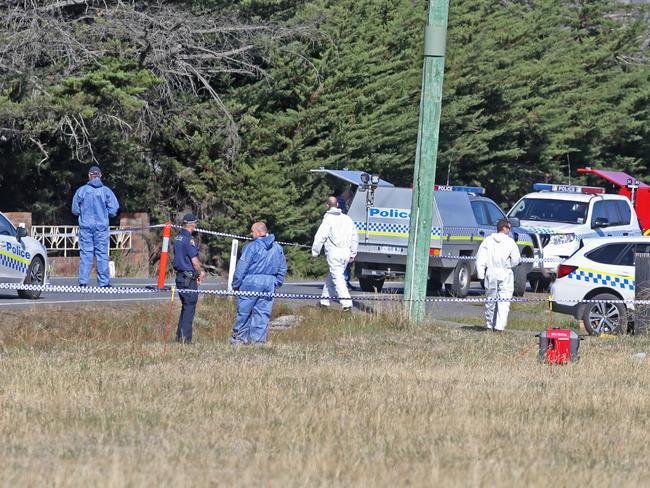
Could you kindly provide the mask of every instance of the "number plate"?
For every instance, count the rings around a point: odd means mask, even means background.
[[[387,254],[395,255],[396,254],[405,254],[406,250],[407,249],[403,247],[391,246],[379,246],[378,248],[379,252]]]

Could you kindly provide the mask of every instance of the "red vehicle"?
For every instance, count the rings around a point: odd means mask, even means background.
[[[637,214],[640,225],[645,235],[650,235],[650,186],[623,172],[619,171],[599,170],[588,167],[578,169],[578,173],[587,173],[594,174],[606,180],[619,188],[618,194],[625,196],[631,201]]]

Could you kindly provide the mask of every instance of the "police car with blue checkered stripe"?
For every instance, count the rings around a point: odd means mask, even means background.
[[[47,250],[39,241],[27,236],[27,229],[22,226],[16,228],[5,215],[0,212],[0,283],[19,283],[41,285],[46,282],[47,257]],[[40,297],[41,291],[19,290],[18,295],[23,298],[34,299]]]
[[[387,277],[400,277],[405,274],[408,245],[412,188],[396,187],[391,183],[362,171],[336,170],[321,168],[310,172],[330,175],[343,182],[345,191],[341,192],[348,213],[357,228],[359,244],[355,262],[355,271],[362,291],[381,291]],[[428,290],[435,293],[444,286],[454,296],[463,297],[468,295],[472,281],[477,279],[475,257],[480,245],[486,237],[496,231],[495,225],[499,219],[505,218],[505,214],[494,201],[484,195],[484,188],[476,187],[433,185],[432,192],[433,215],[429,248]],[[513,237],[517,243],[522,257],[533,258],[533,243],[530,235],[520,228],[517,220],[513,218]],[[526,276],[532,265],[527,261],[514,268],[514,294],[522,297],[526,288]]]
[[[629,199],[623,195],[606,194],[604,188],[599,187],[538,183],[532,185],[535,191],[524,196],[515,204],[508,214],[508,218],[518,218],[522,227],[534,237],[536,257],[542,258],[527,275],[533,290],[546,291],[555,276],[557,264],[575,252],[583,238],[643,235],[635,210]]]
[[[627,331],[630,313],[634,308],[634,304],[612,303],[607,300],[635,300],[635,254],[641,252],[650,252],[650,237],[635,236],[583,239],[581,248],[557,267],[557,277],[551,288],[553,299],[552,309],[557,312],[572,315],[577,319],[583,320],[587,331],[592,334],[609,333],[623,333]],[[580,300],[595,300],[599,303],[579,303]]]

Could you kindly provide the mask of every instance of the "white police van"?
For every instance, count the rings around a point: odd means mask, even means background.
[[[388,182],[360,171],[334,170],[322,168],[311,172],[331,175],[349,185],[348,213],[357,227],[359,238],[359,246],[355,264],[355,271],[363,291],[380,291],[387,277],[401,276],[405,273],[409,230],[409,224],[412,188],[397,188]],[[476,268],[474,258],[482,241],[487,236],[496,231],[495,223],[506,215],[491,199],[484,197],[482,188],[437,185],[432,189],[434,196],[433,220],[431,234],[428,286],[430,291],[437,291],[444,285],[454,296],[463,297],[468,294],[472,279],[476,279]],[[518,223],[514,221],[513,235],[523,256],[533,257],[533,243],[531,237],[517,227]],[[515,269],[515,295],[522,296],[526,286],[526,276],[532,265],[528,263],[523,263]]]
[[[561,261],[574,253],[579,247],[581,239],[614,236],[635,236],[643,234],[634,209],[628,198],[622,195],[606,194],[604,188],[596,187],[537,183],[532,186],[535,192],[527,194],[514,205],[508,214],[508,218],[517,218],[525,231],[533,236],[535,247],[535,256],[546,260],[535,263],[528,276],[531,286],[534,290],[545,291],[555,278],[557,266]]]
[[[16,228],[0,211],[0,283],[19,283],[41,285],[46,282],[47,257],[47,250],[39,241],[27,236],[27,230],[23,227]],[[23,298],[36,299],[41,295],[40,291],[19,290],[18,295]]]

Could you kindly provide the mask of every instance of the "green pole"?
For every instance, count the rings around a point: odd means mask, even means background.
[[[405,307],[410,320],[420,324],[425,319],[425,303],[432,224],[433,202],[433,190],[436,167],[443,84],[448,12],[448,0],[429,0],[428,22],[425,31],[424,54],[419,123],[416,153],[415,158],[407,262],[404,290]]]

